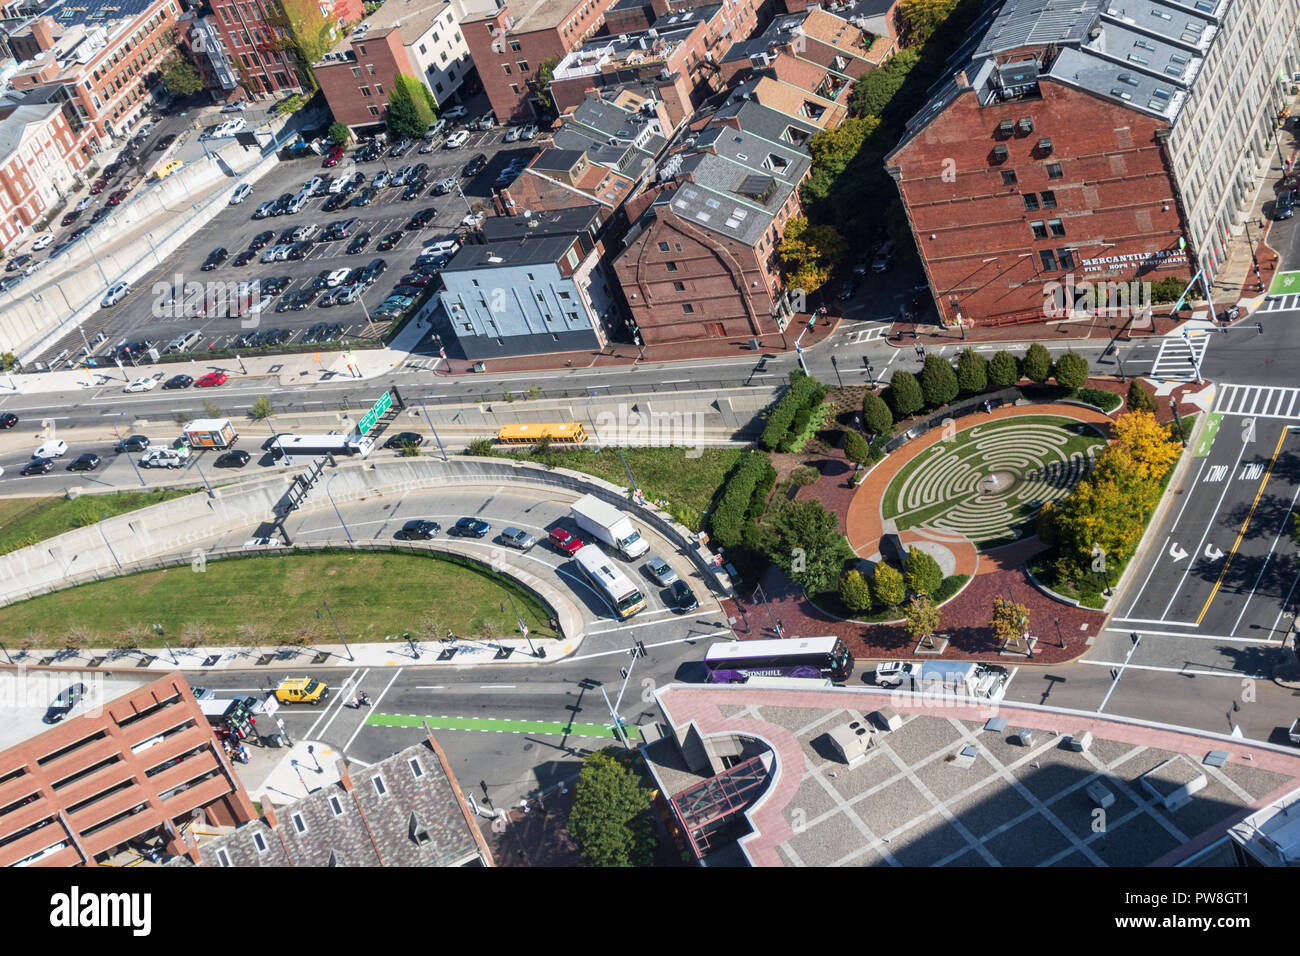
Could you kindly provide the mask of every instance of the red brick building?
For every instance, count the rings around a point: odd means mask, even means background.
[[[292,8],[302,4],[315,4],[328,11],[327,23],[333,24],[331,33],[342,39],[342,26],[360,20],[364,12],[362,0],[209,0],[213,15],[207,19],[220,35],[223,48],[242,85],[250,95],[269,94],[300,90],[302,86],[291,50],[279,49],[289,37],[282,12],[285,6]]]
[[[479,0],[479,9],[467,10],[462,23],[462,31],[495,116],[502,123],[527,120],[537,115],[536,105],[538,68],[544,59],[558,59],[579,46],[603,26],[605,12],[614,0],[500,0],[499,8],[489,0]]]
[[[797,189],[812,167],[808,153],[782,139],[790,120],[755,103],[747,102],[748,111],[739,128],[719,121],[700,132],[692,152],[675,157],[663,168],[673,179],[638,196],[625,206],[632,224],[614,264],[637,329],[646,345],[719,338],[744,339],[783,330],[800,304],[783,288],[777,251],[787,221],[801,212]]]
[[[171,855],[188,852],[178,828],[191,822],[197,809],[213,824],[231,826],[255,820],[256,813],[183,677],[177,672],[143,684],[121,679],[54,673],[14,675],[17,704],[4,708],[0,741],[0,867],[38,861],[43,866],[95,865],[131,839],[162,833]],[[84,701],[53,727],[43,722],[48,706],[62,691],[79,680],[89,687]]]

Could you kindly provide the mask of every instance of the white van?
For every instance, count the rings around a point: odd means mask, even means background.
[[[310,191],[301,191],[287,204],[286,212],[290,214],[294,214],[300,211],[306,204],[310,198]]]

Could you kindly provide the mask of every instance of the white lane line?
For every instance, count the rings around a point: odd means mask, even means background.
[[[479,685],[479,690],[513,689],[516,689],[518,685]]]
[[[664,623],[663,621],[644,621],[639,623],[622,625],[598,630],[587,630],[588,637],[624,631],[643,627],[656,625]],[[696,620],[717,613],[712,611],[707,611],[681,617],[680,621]],[[722,623],[720,622],[706,622],[710,623]]]
[[[414,689],[429,689],[431,690],[446,689],[448,685],[416,685]]]
[[[1286,597],[1280,606],[1279,611],[1271,631],[1276,634],[1280,621],[1285,613],[1297,585],[1300,581],[1300,571],[1297,574]]]
[[[1241,638],[1228,635],[1212,635],[1190,634],[1160,631],[1105,627],[1103,630],[1119,634],[1137,633],[1142,636],[1157,636],[1190,639],[1213,640],[1237,643],[1257,643],[1264,644],[1277,643],[1273,640],[1265,638]]]
[[[1246,611],[1257,590],[1263,575],[1269,563],[1272,558],[1278,542],[1287,527],[1296,504],[1297,498],[1300,498],[1300,486],[1298,486],[1287,511],[1278,530],[1252,587],[1230,632],[1232,635],[1240,625]]]
[[[1169,621],[1162,619],[1119,618],[1118,618],[1112,618],[1111,623],[1150,624],[1158,624],[1166,626],[1176,626],[1194,628],[1198,626],[1194,623],[1189,623]]]
[[[1208,676],[1241,679],[1250,678],[1258,680],[1271,680],[1270,675],[1254,675],[1236,671],[1219,671],[1181,668],[1152,665],[1137,665],[1129,663],[1126,669],[1154,671],[1172,673],[1183,675]],[[1077,662],[1095,666],[1112,667],[1123,666],[1121,662],[1082,660]]]
[[[367,714],[374,711],[378,706],[380,702],[401,674],[404,668],[397,668],[391,677],[389,682],[374,701],[372,706],[366,708]],[[340,750],[346,756],[347,751],[356,737],[366,727],[366,719],[364,716],[355,730]]]
[[[628,648],[614,650],[570,657],[565,659],[565,663],[608,656],[621,655],[626,656],[629,652]],[[653,643],[646,645],[647,649],[661,647],[690,642],[703,639],[699,636],[695,636]]]
[[[333,708],[334,712],[329,718],[328,722],[319,730],[323,734],[328,730],[329,726],[341,711],[345,700],[343,691],[354,679],[359,683],[360,678],[358,675],[361,668],[354,668],[350,674],[334,689],[336,709],[333,705],[327,705],[325,712],[319,715],[307,732],[307,737],[314,737],[321,722]]]
[[[1203,553],[1204,543],[1218,515],[1227,492],[1233,485],[1233,481],[1225,481],[1219,498],[1214,509],[1206,523],[1205,529],[1196,547],[1189,555],[1188,563],[1161,616],[1166,618],[1169,611],[1186,581],[1193,565]],[[1247,442],[1243,440],[1241,449],[1229,474],[1236,474],[1247,447]]]

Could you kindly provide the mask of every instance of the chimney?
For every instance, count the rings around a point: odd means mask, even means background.
[[[51,49],[54,45],[54,37],[53,32],[54,22],[52,18],[46,16],[38,19],[30,27],[31,34],[37,46],[42,52]]]
[[[955,78],[957,87],[960,89],[965,89],[971,87],[965,70],[962,70],[957,73]]]

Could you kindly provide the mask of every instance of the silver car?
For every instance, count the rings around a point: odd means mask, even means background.
[[[502,542],[521,551],[529,551],[536,543],[536,539],[524,530],[513,527],[506,527],[501,534]]]
[[[678,580],[678,575],[665,559],[658,555],[654,555],[643,567],[646,574],[662,587],[666,587]]]

